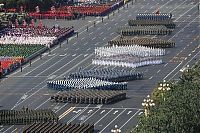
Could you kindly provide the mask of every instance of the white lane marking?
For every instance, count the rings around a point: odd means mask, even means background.
[[[190,59],[182,68],[183,68],[196,57],[200,52],[200,51]],[[180,71],[176,72],[176,74],[172,76],[169,80],[170,80],[176,76],[179,72]]]
[[[141,110],[138,110],[135,114],[128,119],[119,129],[122,129],[134,116]]]
[[[127,115],[130,115],[128,114],[132,113],[132,111],[128,111]]]
[[[80,39],[83,40],[86,38],[84,37],[82,38]]]
[[[51,58],[47,60],[43,63],[39,65],[30,71],[23,75],[25,76],[32,72],[38,68],[43,65],[47,62],[51,60],[53,58],[57,56],[55,56],[51,57]]]
[[[115,114],[119,112],[117,109],[113,114]]]
[[[94,125],[94,126],[98,123],[111,112],[113,109],[112,109],[106,113],[103,117],[100,117],[102,118],[98,120]]]
[[[110,30],[112,28],[110,27],[106,30]]]
[[[89,54],[85,54],[84,57],[85,57]]]
[[[105,111],[106,110],[102,110],[100,114],[103,114]]]
[[[91,49],[89,48],[86,50],[89,51]]]
[[[137,115],[140,115],[144,112],[141,112]]]
[[[56,64],[67,58],[69,55],[67,55],[67,56],[59,60],[55,63],[48,67],[44,70],[42,71],[38,74],[35,76],[38,76],[48,70],[56,65],[58,65]]]
[[[102,39],[105,40],[107,38],[105,37]]]
[[[113,120],[102,129],[99,133],[101,133],[114,121],[123,113],[125,113],[123,112],[127,109],[124,109],[120,114],[116,116]]]
[[[99,34],[102,35],[104,33],[102,32]]]
[[[88,104],[84,109],[77,114],[67,122],[68,124],[74,120],[84,112],[90,104]]]
[[[178,64],[180,65],[178,65],[168,74],[164,77],[164,80],[170,75],[181,65],[183,61],[182,61]]]
[[[154,77],[152,76],[148,79],[152,79]]]
[[[92,32],[90,33],[88,34],[91,35],[94,33]]]
[[[73,54],[72,57],[76,56],[76,54]]]
[[[87,42],[82,45],[84,45],[88,44],[88,42]]]
[[[93,113],[93,114],[86,118],[83,122],[84,123],[89,119],[100,110],[100,108]]]
[[[159,73],[161,71],[159,70],[156,72]]]
[[[177,18],[175,21],[175,22],[188,12],[193,8],[197,6],[195,5],[193,6],[188,10]]]
[[[3,132],[4,133],[5,133],[9,130],[15,126],[13,124],[12,126],[8,128],[8,129]]]
[[[68,104],[69,103],[65,103],[64,105],[54,112],[56,113]]]
[[[93,37],[92,40],[96,39],[96,37]]]
[[[163,66],[165,67],[169,64],[167,63]]]
[[[89,114],[94,111],[92,109],[88,111],[88,115]]]

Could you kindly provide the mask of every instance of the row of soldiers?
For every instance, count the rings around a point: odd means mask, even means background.
[[[110,59],[94,59],[92,60],[92,64],[97,65],[108,66],[123,67],[131,68],[135,68],[143,66],[152,65],[162,64],[162,62],[163,64],[162,59],[158,58],[147,58],[136,62],[134,58],[133,60],[129,59],[125,60],[125,59],[120,60]]]
[[[129,26],[151,26],[162,25],[166,26],[166,28],[174,29],[176,26],[176,25],[171,19],[163,20],[148,20],[143,19],[139,20],[129,20],[128,22]]]
[[[136,45],[131,45],[121,46],[113,45],[115,46],[103,47],[95,48],[95,53],[96,55],[101,57],[105,56],[108,57],[106,56],[122,55],[128,55],[133,56],[146,57],[157,56],[161,56],[165,55],[165,51],[164,49],[148,47],[144,46]]]
[[[56,122],[58,121],[58,117],[57,116],[53,111],[48,109],[40,110],[32,110],[25,108],[27,109],[19,110],[0,110],[0,125],[10,125],[25,124],[29,124],[33,122],[45,122],[49,121]]]
[[[89,89],[106,90],[123,90],[127,89],[127,83],[125,82],[117,83],[119,82],[111,82],[98,79],[92,78],[80,78],[78,79],[73,79],[59,80],[51,81],[47,81],[47,86],[50,88],[58,90],[63,90],[80,89]]]
[[[145,37],[141,37],[139,38],[128,38],[122,39],[112,40],[108,42],[108,46],[112,46],[116,45],[119,46],[134,45],[138,45],[150,47],[161,48],[168,48],[175,47],[175,42],[171,41],[161,40],[162,39],[149,38]]]
[[[172,19],[172,14],[170,13],[160,13],[156,14],[148,13],[140,13],[136,15],[136,20],[144,20],[142,19],[149,20],[161,20]]]
[[[118,33],[122,35],[122,36],[126,36],[141,35],[166,35],[171,34],[173,30],[171,29],[167,29],[166,27],[158,26],[148,26],[140,27],[142,26],[137,26],[137,29],[136,26],[132,26],[134,27],[123,27],[118,30]]]
[[[115,69],[107,68],[101,68],[103,69],[86,70],[84,70],[76,72],[69,74],[68,78],[87,78],[92,77],[98,79],[114,82],[120,82],[134,80],[139,80],[143,78],[143,74],[142,73],[129,70],[120,69],[116,68]]]
[[[82,123],[84,124],[74,124],[70,123],[68,124],[54,123],[50,122],[46,122],[44,123],[33,123],[30,125],[28,125],[24,128],[23,133],[93,133],[94,131],[94,125],[86,124]]]
[[[79,89],[77,90],[73,90],[65,92],[60,92],[60,93],[53,96],[51,96],[51,100],[57,102],[65,102],[81,104],[107,104],[116,102],[122,100],[126,98],[126,93],[122,91],[106,90],[85,90]]]

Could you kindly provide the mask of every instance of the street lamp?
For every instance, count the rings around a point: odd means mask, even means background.
[[[147,99],[144,99],[142,105],[144,108],[144,110],[145,112],[144,111],[146,118],[149,114],[150,108],[154,106],[155,106],[155,104],[153,100],[154,99],[150,99],[150,94],[149,96],[148,94]]]
[[[121,130],[117,127],[119,126],[115,125],[115,128],[110,131],[113,133],[121,133]]]
[[[171,90],[170,85],[168,82],[167,84],[165,80],[163,80],[163,82],[159,84],[158,90],[161,92],[162,98],[165,102],[164,92],[165,93],[167,91]]]

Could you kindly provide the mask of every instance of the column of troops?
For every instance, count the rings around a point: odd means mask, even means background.
[[[26,109],[24,110],[0,110],[0,125],[22,125],[29,124],[35,122],[56,122],[58,121],[58,117],[53,111],[48,109],[42,110],[34,110]]]
[[[44,123],[33,123],[30,125],[28,125],[24,128],[23,133],[93,133],[94,131],[94,125],[86,124],[82,123],[84,124],[74,124],[70,123],[68,124],[54,123],[50,122],[46,122]]]
[[[128,22],[129,26],[150,26],[163,25],[168,28],[173,29],[177,26],[176,25],[171,19],[163,20],[147,20],[141,19],[139,20],[129,20]]]
[[[175,47],[175,42],[173,41],[168,41],[159,39],[151,38],[143,37],[139,37],[141,38],[128,38],[120,39],[112,40],[108,42],[108,46],[113,46],[115,45],[120,46],[135,45],[145,46],[149,47],[160,48],[168,48]]]
[[[111,82],[98,79],[92,78],[80,78],[78,79],[71,79],[61,80],[51,81],[47,81],[47,86],[50,88],[58,90],[63,90],[80,89],[89,89],[106,90],[126,90],[127,88],[127,83],[125,82],[117,83],[119,82]]]
[[[69,74],[68,78],[70,79],[73,78],[77,79],[78,78],[88,78],[92,77],[98,79],[104,80],[112,82],[121,82],[134,80],[138,80],[143,79],[143,73],[133,71],[129,70],[114,68],[116,69],[106,68],[101,68],[103,69],[86,70],[84,70],[76,72]]]
[[[122,35],[123,36],[127,36],[142,35],[167,35],[172,33],[173,29],[169,29],[164,26],[124,26],[126,27],[122,27],[118,29],[118,33]]]
[[[162,59],[159,57],[141,57],[126,55],[114,55],[116,56],[100,57],[94,57],[96,58],[92,60],[92,64],[98,65],[109,66],[122,67],[131,68],[135,68],[143,66],[151,65],[162,64]]]
[[[51,101],[58,102],[66,102],[80,104],[107,104],[116,102],[121,100],[126,99],[126,93],[122,91],[102,90],[85,90],[79,89],[81,90],[74,90],[61,92],[51,97]]]

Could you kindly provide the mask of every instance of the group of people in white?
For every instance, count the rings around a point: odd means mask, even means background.
[[[147,57],[152,56],[160,56],[165,55],[165,50],[163,49],[147,47],[143,46],[135,45],[119,46],[115,45],[116,46],[107,47],[103,47],[95,48],[95,54],[101,57],[106,56],[123,55],[125,54],[133,56]]]
[[[136,68],[142,66],[152,65],[155,64],[160,64],[162,63],[162,59],[152,59],[144,60],[137,62],[123,61],[111,60],[107,60],[101,59],[103,60],[97,59],[93,59],[92,62],[92,64],[98,65],[111,66],[125,67]]]
[[[52,27],[54,28],[48,28],[45,27],[41,28],[11,28],[5,29],[8,30],[4,33],[6,34],[1,35],[0,40],[0,44],[18,44],[16,45],[25,44],[39,44],[44,45],[48,47],[49,47],[54,44],[57,40],[59,38],[64,36],[62,35],[66,35],[69,32],[70,28],[59,28]]]
[[[142,66],[157,64],[161,64],[162,63],[162,59],[158,56],[162,56],[165,55],[165,51],[164,49],[148,47],[144,46],[134,45],[130,45],[120,46],[114,45],[112,46],[95,48],[95,53],[96,57],[92,60],[92,64],[97,65],[110,66],[127,67],[132,68],[136,68]]]

